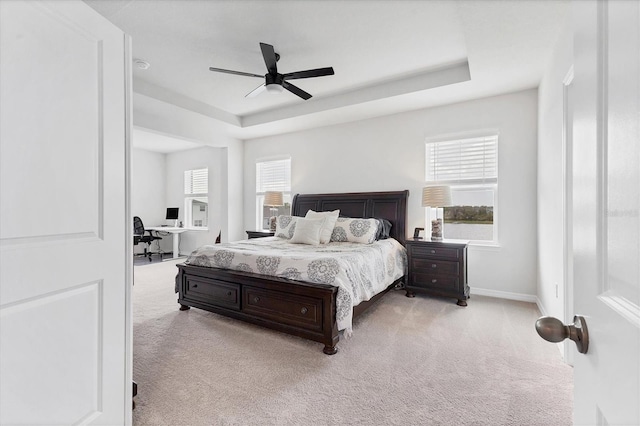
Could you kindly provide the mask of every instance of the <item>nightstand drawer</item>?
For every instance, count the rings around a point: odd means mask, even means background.
[[[415,245],[411,244],[410,248],[412,256],[417,257],[439,258],[442,259],[458,260],[460,256],[460,250],[454,248],[426,246]]]
[[[415,273],[427,273],[440,275],[447,274],[458,275],[460,271],[460,266],[459,262],[426,259],[413,257],[411,263],[412,271]]]
[[[426,273],[414,272],[411,278],[411,286],[433,289],[437,289],[458,290],[459,284],[459,277],[455,276],[443,276]]]

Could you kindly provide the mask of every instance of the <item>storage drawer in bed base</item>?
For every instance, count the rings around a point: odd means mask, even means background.
[[[232,309],[239,310],[240,308],[239,286],[233,283],[222,281],[218,281],[206,280],[199,277],[187,277],[184,284],[184,298],[209,304]]]
[[[310,330],[318,331],[322,330],[322,307],[323,303],[322,299],[313,298],[262,289],[249,286],[244,286],[242,292],[243,311],[252,314],[266,318],[275,319],[286,324]]]

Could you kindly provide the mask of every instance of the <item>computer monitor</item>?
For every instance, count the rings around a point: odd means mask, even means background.
[[[171,207],[166,209],[166,219],[169,220],[177,220],[179,216],[179,208],[177,207]]]

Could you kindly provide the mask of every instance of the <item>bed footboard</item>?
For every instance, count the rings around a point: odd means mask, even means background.
[[[195,307],[300,337],[325,344],[323,351],[326,355],[336,354],[339,338],[335,317],[337,288],[329,285],[296,282],[276,277],[267,277],[250,273],[192,266],[180,264],[176,282],[176,289],[181,310]]]

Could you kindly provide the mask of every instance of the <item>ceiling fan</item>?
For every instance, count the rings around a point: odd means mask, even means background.
[[[264,78],[265,82],[261,85],[246,95],[246,97],[254,97],[261,93],[265,90],[271,93],[280,93],[285,89],[305,100],[307,100],[313,96],[288,81],[289,80],[334,75],[334,71],[332,67],[321,68],[282,74],[278,73],[276,62],[280,59],[280,55],[274,52],[274,46],[264,43],[259,43],[268,72],[267,74],[262,75],[211,67],[209,69],[210,71],[227,73],[237,75]]]

